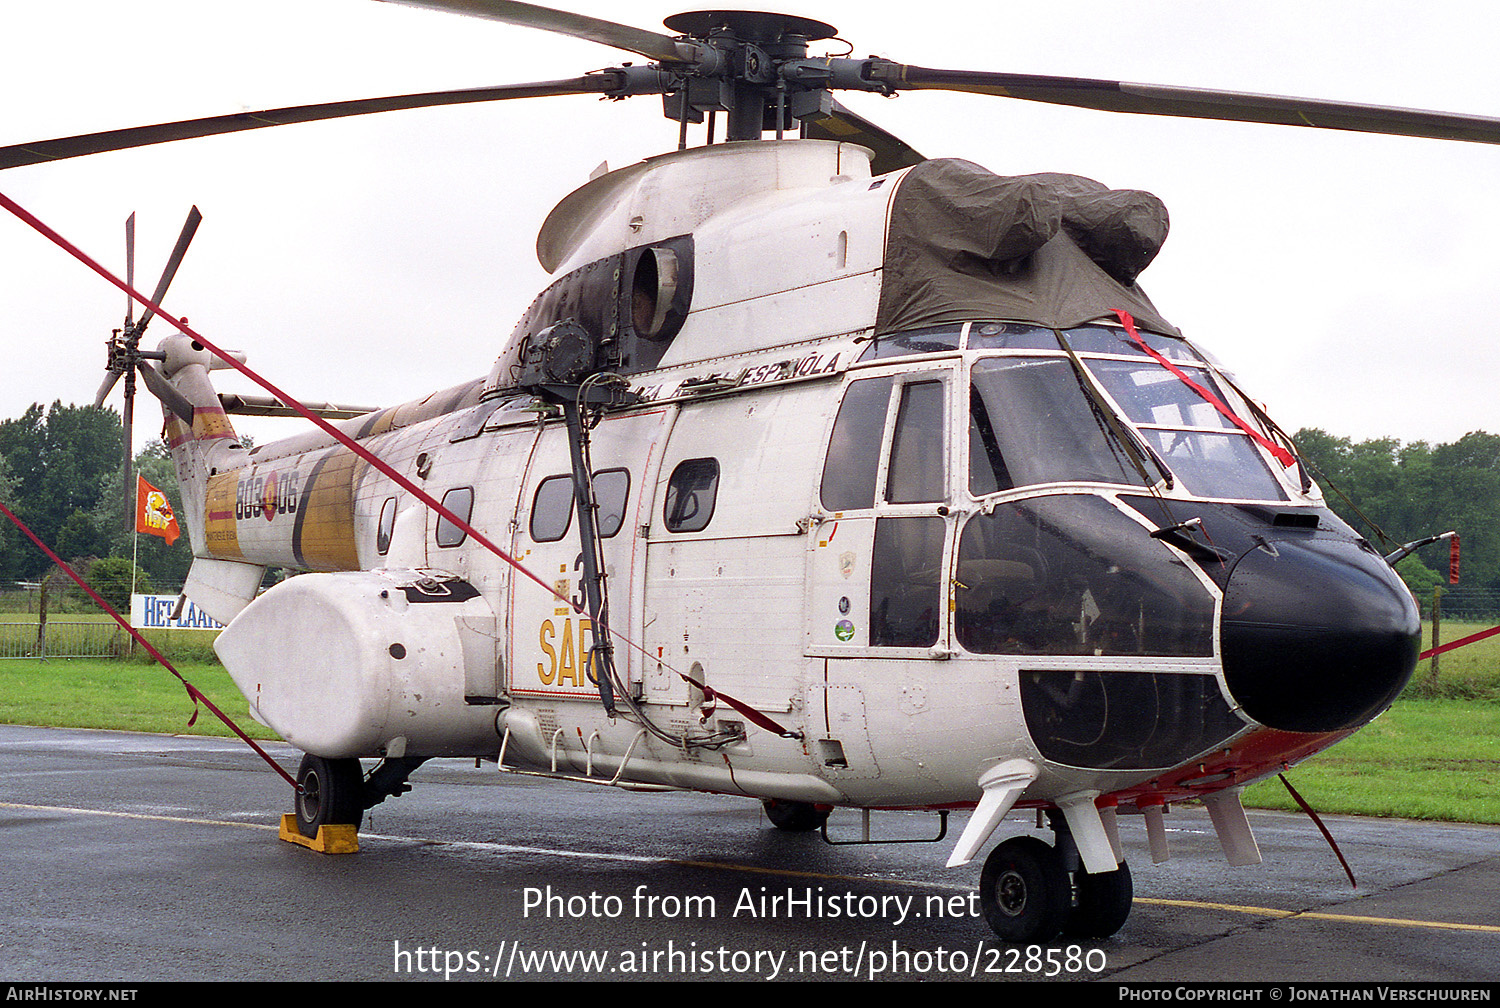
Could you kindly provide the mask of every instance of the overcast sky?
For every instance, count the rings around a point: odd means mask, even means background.
[[[295,395],[385,406],[483,374],[545,277],[534,257],[535,232],[551,206],[604,161],[617,167],[675,146],[676,132],[650,96],[619,103],[572,96],[419,111],[271,129],[0,172],[0,190],[112,267],[123,270],[123,220],[138,211],[138,285],[149,292],[192,203],[205,219],[166,305]],[[979,96],[925,92],[888,99],[855,93],[842,99],[927,155],[967,158],[1003,175],[1059,170],[1161,195],[1172,214],[1172,236],[1141,282],[1165,316],[1220,357],[1288,430],[1314,425],[1345,436],[1450,441],[1473,429],[1500,432],[1498,309],[1500,305],[1500,147],[1071,110]],[[77,0],[69,4],[6,4],[7,59],[0,64],[0,144],[228,112],[339,99],[568,77],[637,57],[553,34],[364,0],[263,0],[252,7],[187,0]],[[773,8],[831,22],[860,54],[929,66],[1099,77],[1500,115],[1500,5],[1473,0],[1213,3],[1208,0],[873,3],[774,3]],[[124,297],[7,214],[0,222],[0,318],[8,360],[0,395],[0,417],[16,416],[32,401],[90,402],[103,372],[103,339],[123,321]],[[588,0],[569,9],[658,31],[674,3]],[[246,423],[260,442],[301,428],[300,420]],[[158,431],[154,402],[136,424],[142,439]],[[244,379],[230,374],[220,387],[250,391]]]

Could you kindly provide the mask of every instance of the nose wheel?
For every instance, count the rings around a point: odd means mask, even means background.
[[[1128,866],[1122,862],[1114,872],[1089,874],[1079,864],[1069,865],[1070,840],[1064,832],[1056,848],[1033,836],[1013,838],[998,845],[987,858],[981,874],[980,905],[984,918],[998,937],[1011,944],[1043,944],[1063,935],[1076,938],[1103,939],[1115,934],[1126,921],[1133,903],[1133,886]]]
[[[1071,901],[1071,888],[1067,873],[1054,848],[1035,837],[1018,837],[1001,843],[988,855],[981,874],[980,905],[986,921],[997,936],[1010,943],[1021,944],[1043,943],[1057,937],[1068,920]]]

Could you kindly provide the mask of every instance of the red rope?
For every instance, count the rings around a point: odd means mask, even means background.
[[[1500,626],[1495,626],[1460,639],[1422,652],[1419,656],[1419,660],[1424,660],[1438,654],[1485,639],[1500,633]]]
[[[1329,844],[1343,868],[1353,887],[1357,889],[1357,883],[1353,872],[1330,832],[1316,813],[1291,784],[1284,774],[1277,775],[1293,798],[1305,813],[1310,817]]]
[[[5,504],[0,504],[0,511],[43,551],[45,555],[59,567],[159,663],[182,682],[191,699],[204,705],[296,789],[299,789],[296,780],[203,694],[184,678],[180,672],[70,567],[61,559],[20,519]],[[189,722],[189,727],[197,720],[196,708]]]
[[[1191,379],[1187,374],[1145,342],[1138,334],[1132,316],[1122,310],[1116,309],[1115,313],[1120,319],[1132,341],[1142,350],[1191,388],[1228,420],[1268,451],[1285,467],[1293,466],[1297,461],[1286,449],[1267,438],[1236,415],[1220,398],[1207,388]]]

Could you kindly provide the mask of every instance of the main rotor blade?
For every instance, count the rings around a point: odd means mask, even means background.
[[[807,138],[844,141],[867,147],[874,152],[871,168],[872,174],[879,175],[918,164],[926,159],[903,141],[876,125],[853,112],[835,100],[831,114],[821,119],[805,118]]]
[[[1289,125],[1484,143],[1500,143],[1500,119],[1474,115],[1446,113],[1324,100],[1100,80],[1035,75],[935,69],[893,64],[874,64],[871,76],[898,89],[935,89],[969,92],[1109,111]]]
[[[4,169],[155,144],[287,124],[310,122],[388,111],[522,98],[611,92],[620,86],[623,75],[606,71],[572,79],[335,102],[210,117],[156,125],[123,129],[0,147],[0,169]]]
[[[666,35],[578,14],[509,0],[381,0],[389,3],[475,17],[569,35],[660,60],[673,62],[691,59],[696,48]]]
[[[125,227],[126,237],[126,282],[128,286],[134,288],[135,256],[135,227],[136,215],[133,211],[127,219]],[[131,329],[134,307],[134,300],[127,295],[127,310],[123,329]]]
[[[192,206],[159,282],[150,300],[152,304],[160,305],[185,255],[187,249],[203,217],[197,207]],[[147,308],[135,330],[137,336],[144,330],[155,313],[153,309]]]

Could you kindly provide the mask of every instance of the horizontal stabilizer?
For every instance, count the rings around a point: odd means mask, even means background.
[[[219,398],[226,413],[233,415],[298,417],[303,415],[273,397],[230,393],[220,393]],[[330,403],[302,403],[309,412],[324,419],[346,419],[374,412],[377,407],[355,406]]]

